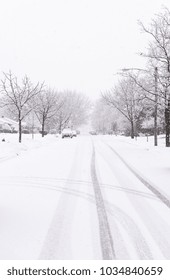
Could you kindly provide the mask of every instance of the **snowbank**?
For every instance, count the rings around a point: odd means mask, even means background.
[[[40,146],[46,145],[56,140],[58,137],[54,135],[48,135],[42,138],[43,137],[39,134],[34,134],[34,135],[33,139],[31,134],[23,134],[22,137],[22,143],[19,143],[18,140],[18,134],[0,134],[0,162],[14,157],[19,155],[24,152],[32,149],[42,147]]]

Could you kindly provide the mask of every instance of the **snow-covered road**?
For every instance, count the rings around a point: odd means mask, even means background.
[[[133,145],[116,137],[88,136],[82,136],[72,139],[66,139],[54,138],[39,147],[23,152],[17,156],[0,163],[0,259],[170,259],[170,195],[166,179],[170,179],[170,175],[166,174],[164,181],[160,184],[159,177],[155,184],[155,178],[158,167],[154,168],[153,150],[148,154],[148,150],[142,146]],[[141,161],[147,158],[144,165]],[[151,168],[152,172],[148,173]]]

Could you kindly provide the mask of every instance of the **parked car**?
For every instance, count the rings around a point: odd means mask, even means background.
[[[68,128],[67,129],[63,129],[62,134],[62,138],[68,137],[72,138],[73,137],[72,130]]]
[[[75,137],[77,136],[77,131],[76,130],[72,130],[72,136]]]
[[[97,135],[97,132],[95,131],[90,131],[89,133],[92,135]]]

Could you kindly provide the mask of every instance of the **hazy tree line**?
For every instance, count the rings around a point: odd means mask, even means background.
[[[123,130],[127,135],[129,134],[133,138],[140,133],[149,134],[154,134],[154,144],[157,145],[157,137],[158,133],[165,133],[166,137],[166,147],[170,146],[170,141],[169,137],[170,131],[170,12],[167,8],[163,8],[161,12],[152,19],[149,26],[147,27],[141,22],[139,22],[139,29],[148,36],[149,40],[146,53],[140,53],[140,55],[146,59],[146,68],[142,69],[134,68],[122,69],[119,74],[119,79],[117,83],[113,88],[102,93],[101,102],[104,109],[106,105],[114,110],[112,111],[119,113],[119,119],[117,119],[109,113],[109,119],[112,123],[116,121],[116,129]],[[99,106],[97,103],[95,111]],[[97,128],[96,123],[92,125]],[[122,122],[127,125],[122,126]]]
[[[54,130],[59,133],[65,128],[68,127],[75,129],[79,126],[87,121],[88,117],[88,112],[90,107],[90,103],[87,97],[79,93],[67,90],[68,91],[59,92],[46,86],[44,83],[32,83],[30,79],[26,75],[22,80],[18,80],[18,78],[11,72],[7,73],[3,73],[3,77],[0,82],[1,93],[0,98],[0,106],[5,112],[8,117],[10,117],[18,122],[19,132],[19,143],[22,139],[22,123],[26,121],[31,123],[32,129],[34,129],[34,125],[37,123],[38,126],[41,126],[41,131],[40,129],[43,138],[47,130]]]

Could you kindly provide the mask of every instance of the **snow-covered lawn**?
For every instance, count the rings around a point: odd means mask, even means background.
[[[56,141],[56,139],[60,136],[49,135],[46,137],[42,138],[40,134],[34,134],[33,138],[31,134],[22,134],[22,143],[19,143],[18,140],[18,134],[2,133],[0,135],[0,161],[22,154],[24,152],[29,150],[38,148],[44,145],[47,145],[49,142]]]

